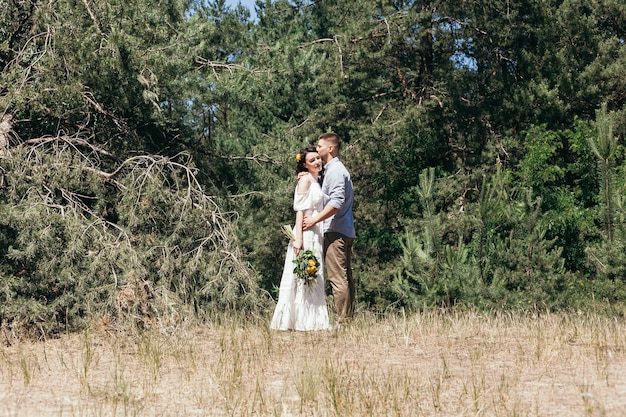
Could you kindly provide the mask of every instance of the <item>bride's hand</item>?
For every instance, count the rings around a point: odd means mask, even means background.
[[[297,256],[303,245],[303,243],[301,239],[296,239],[293,243],[293,247],[295,255]]]

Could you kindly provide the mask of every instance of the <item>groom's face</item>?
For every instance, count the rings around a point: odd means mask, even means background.
[[[328,157],[331,151],[332,144],[331,144],[327,141],[321,138],[318,142],[316,149],[320,156],[322,160],[326,162],[328,161]]]

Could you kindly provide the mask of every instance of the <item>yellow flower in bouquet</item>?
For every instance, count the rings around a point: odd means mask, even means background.
[[[317,274],[320,264],[313,251],[309,250],[301,250],[296,258],[293,262],[296,266],[293,271],[297,280],[302,280],[305,286],[310,286],[314,285],[317,279]]]

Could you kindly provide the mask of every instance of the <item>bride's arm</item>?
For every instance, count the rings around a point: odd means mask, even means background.
[[[296,211],[295,230],[295,241],[293,242],[293,246],[295,254],[297,255],[303,246],[303,211]]]
[[[303,235],[304,213],[301,209],[296,212],[295,231],[295,241],[293,242],[293,246],[296,256],[303,247]],[[307,193],[311,185],[312,180],[311,176],[307,174],[308,175],[299,178],[297,186],[297,193],[301,195],[301,199],[305,197],[303,195]]]

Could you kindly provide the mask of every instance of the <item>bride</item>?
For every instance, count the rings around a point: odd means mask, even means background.
[[[296,213],[296,219],[293,234],[295,240],[289,243],[286,255],[279,291],[279,296],[270,326],[273,330],[292,330],[305,331],[330,329],[329,317],[326,303],[322,249],[323,245],[323,234],[321,228],[321,223],[309,230],[303,232],[302,227],[304,215],[313,216],[323,210],[323,196],[319,182],[319,176],[322,169],[322,160],[315,147],[305,147],[300,150],[296,157],[297,166],[296,170],[300,175],[294,194],[294,202],[293,206]],[[311,285],[306,285],[294,273],[295,265],[293,261],[301,250],[312,250],[320,264],[317,270],[317,278]]]

